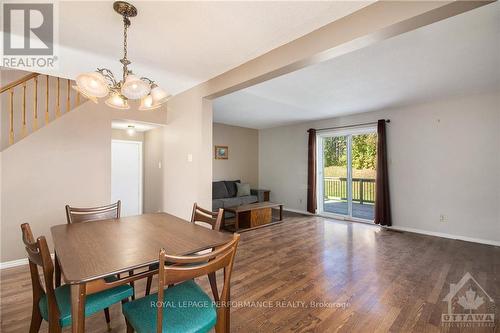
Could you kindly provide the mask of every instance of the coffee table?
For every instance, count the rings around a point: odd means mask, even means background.
[[[224,211],[234,213],[236,218],[235,227],[235,231],[245,230],[249,230],[282,222],[283,216],[283,205],[278,203],[268,202],[261,202],[237,206],[224,208]],[[279,209],[279,220],[273,221],[272,212],[273,209]]]

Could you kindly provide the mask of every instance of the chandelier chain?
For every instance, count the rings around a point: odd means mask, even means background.
[[[123,53],[124,55],[122,60],[121,58],[121,61],[123,65],[123,81],[125,81],[126,77],[129,73],[128,68],[128,66],[131,62],[128,60],[127,55],[128,55],[127,50],[128,45],[127,41],[128,37],[128,28],[130,25],[130,21],[127,16],[124,15],[123,18],[124,27],[124,31],[123,38],[124,36],[123,43]]]
[[[124,44],[123,48],[124,54],[124,59],[127,59],[127,46],[128,28],[127,19],[128,18],[124,17]]]

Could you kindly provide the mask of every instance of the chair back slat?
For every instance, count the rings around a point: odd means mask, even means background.
[[[221,227],[224,213],[223,209],[221,208],[216,212],[212,212],[203,208],[198,206],[197,203],[194,203],[193,208],[191,220],[192,223],[201,222],[210,224],[213,230],[219,231]]]
[[[165,285],[169,285],[192,279],[198,277],[206,275],[211,272],[220,270],[228,265],[232,257],[229,254],[221,257],[221,256],[209,262],[205,263],[193,267],[179,266],[181,267],[172,268],[166,267],[165,272],[166,276],[164,281]]]
[[[100,220],[120,218],[121,202],[119,199],[117,202],[106,206],[83,208],[71,207],[68,205],[66,205],[66,214],[68,223],[76,223]]]
[[[21,225],[22,237],[28,256],[33,292],[33,305],[37,306],[42,296],[46,293],[49,312],[49,321],[51,322],[59,320],[59,310],[56,299],[54,289],[54,282],[53,278],[54,274],[54,266],[46,240],[44,236],[39,236],[35,242],[34,237],[28,222]],[[38,269],[38,266],[42,267],[45,289],[42,286]]]
[[[26,223],[26,224],[21,225],[23,243],[25,244],[25,248],[28,255],[28,259],[34,263],[39,266],[43,265],[42,257],[37,244],[34,239],[33,235],[29,226],[30,225]]]
[[[233,240],[221,247],[209,253],[201,255],[183,256],[176,256],[168,255],[164,249],[160,249],[159,260],[158,285],[158,304],[163,304],[164,298],[164,290],[165,286],[184,281],[212,273],[214,273],[222,269],[224,270],[224,284],[220,298],[219,298],[224,307],[228,305],[229,297],[230,279],[237,247],[240,238],[240,234],[234,234]],[[158,305],[157,314],[157,332],[162,332],[163,307]],[[220,312],[224,310],[218,307],[218,318],[223,316]]]

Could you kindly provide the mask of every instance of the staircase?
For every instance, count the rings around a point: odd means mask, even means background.
[[[1,111],[1,136],[0,138],[1,150],[5,149],[46,125],[74,109],[86,100],[78,92],[70,87],[76,83],[69,79],[34,73],[30,73],[0,87]]]

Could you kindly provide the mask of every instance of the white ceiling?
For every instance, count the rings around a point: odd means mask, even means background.
[[[114,129],[125,130],[129,128],[129,126],[133,126],[136,132],[145,132],[155,128],[160,127],[160,125],[153,124],[141,122],[132,121],[124,120],[113,120],[112,122],[112,126],[110,126]]]
[[[181,92],[250,60],[262,54],[368,5],[371,2],[279,1],[270,2],[250,1],[189,1],[132,1],[140,14],[132,19],[132,25],[129,30],[128,55],[132,63],[131,69],[140,75],[149,77],[173,94]],[[121,77],[119,60],[122,56],[122,18],[112,10],[112,1],[60,1],[59,6],[59,70],[47,73],[74,78],[79,73],[93,70],[97,67],[108,67]]]
[[[238,126],[261,129],[279,126],[291,123],[383,109],[466,93],[500,90],[500,3],[497,2],[393,38],[380,43],[286,75],[217,99],[214,103],[214,121]]]

